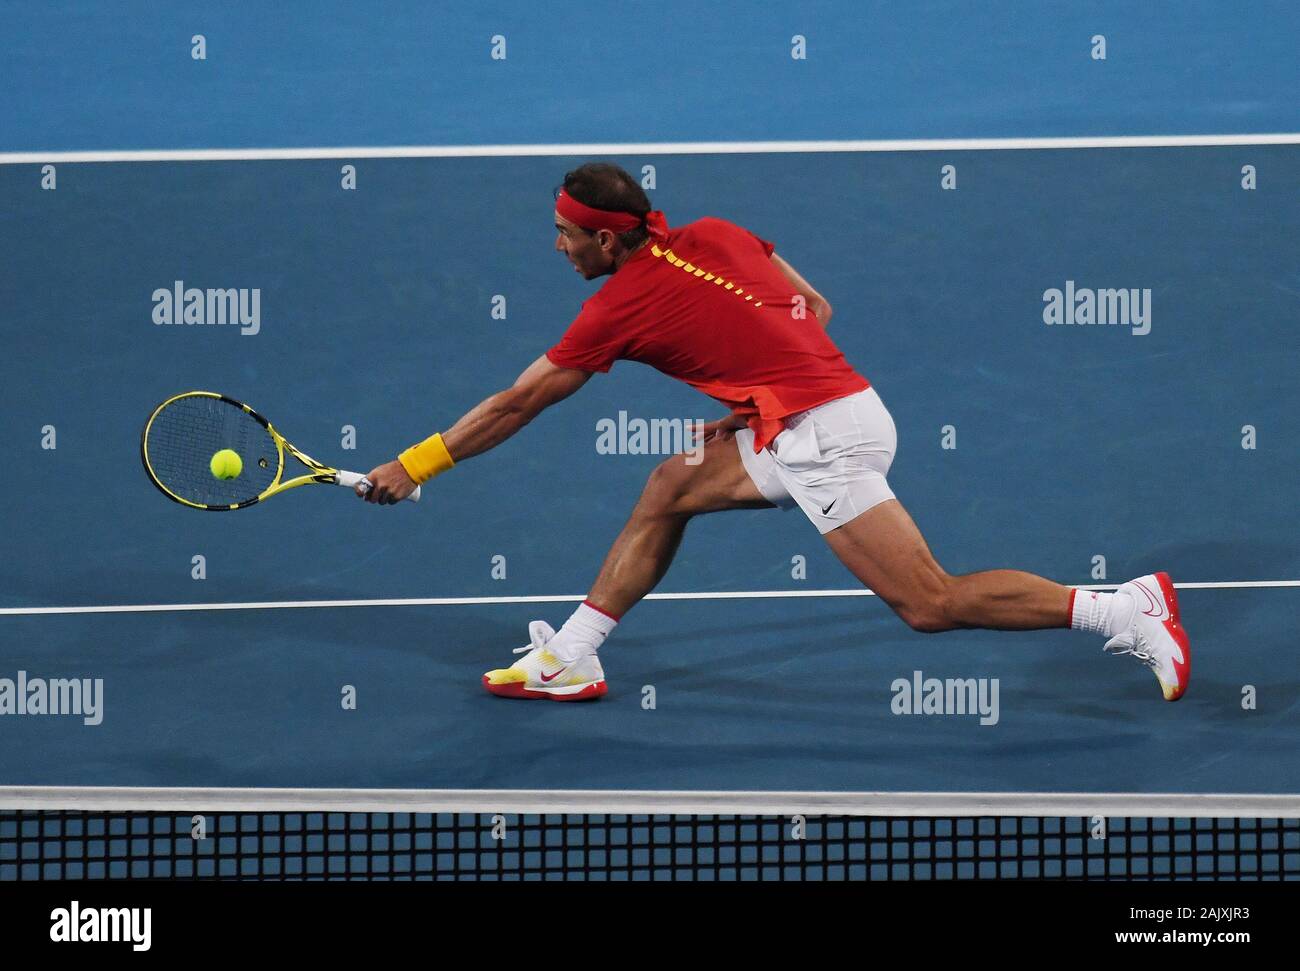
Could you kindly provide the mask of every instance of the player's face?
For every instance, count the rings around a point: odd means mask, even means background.
[[[564,254],[578,272],[589,280],[610,273],[613,268],[614,261],[611,252],[601,243],[613,244],[612,234],[604,231],[591,233],[555,213],[555,222],[557,233],[555,248]]]

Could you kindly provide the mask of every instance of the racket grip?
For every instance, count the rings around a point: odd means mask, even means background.
[[[335,483],[348,488],[355,489],[359,484],[364,486],[363,491],[369,491],[371,484],[364,474],[340,470],[335,475]],[[406,497],[408,501],[417,502],[420,498],[422,487],[418,486],[410,495]]]

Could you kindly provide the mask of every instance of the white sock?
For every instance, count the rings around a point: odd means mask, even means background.
[[[546,646],[561,661],[568,664],[587,654],[594,654],[617,625],[618,619],[596,608],[585,600],[575,611]]]
[[[1129,591],[1119,590],[1114,593],[1076,590],[1073,599],[1071,628],[1101,634],[1110,638],[1128,629],[1136,613],[1136,603]]]

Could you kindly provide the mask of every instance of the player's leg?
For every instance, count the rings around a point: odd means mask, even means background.
[[[1030,573],[1002,569],[957,576],[949,575],[937,562],[916,525],[896,497],[883,502],[825,535],[826,541],[846,567],[916,631],[934,632],[971,627],[1016,630],[1070,627],[1071,589]]]
[[[702,450],[702,461],[690,465],[687,455],[675,455],[654,468],[630,517],[608,553],[587,598],[588,603],[614,617],[620,617],[656,586],[670,566],[690,518],[701,514],[730,509],[771,507],[745,471],[736,442],[729,438],[710,441]]]
[[[914,522],[896,498],[890,498],[824,535],[826,540],[843,563],[915,630],[930,633],[962,628],[1017,630],[1071,627],[1107,636],[1106,652],[1133,655],[1157,675],[1165,700],[1175,701],[1184,694],[1190,675],[1190,645],[1180,618],[1175,588],[1165,572],[1147,575],[1121,585],[1115,593],[1081,592],[1027,572],[1003,569],[951,576],[937,563]]]
[[[897,432],[891,416],[874,389],[867,389],[794,417],[773,444],[775,472],[847,568],[917,631],[935,632],[963,627],[1030,629],[1070,626],[1070,589],[1031,574],[1010,570],[998,570],[952,577],[938,564],[916,525],[894,495],[886,479],[896,450]]]
[[[556,700],[585,700],[602,696],[608,690],[596,652],[623,614],[653,589],[668,570],[690,519],[697,515],[729,509],[769,507],[773,505],[755,485],[741,457],[740,443],[730,437],[714,439],[693,454],[671,456],[654,470],[628,520],[607,555],[588,596],[558,632],[540,620],[530,624],[530,644],[519,650],[526,655],[509,668],[486,672],[483,681],[488,691],[502,697]]]
[[[895,451],[896,433],[892,419],[874,391],[868,390],[822,406],[790,421],[774,443],[774,468],[778,477],[850,571],[918,631],[935,632],[964,628],[1016,630],[1069,627],[1105,635],[1107,652],[1132,655],[1153,669],[1168,700],[1177,700],[1187,687],[1190,657],[1187,635],[1180,622],[1175,589],[1166,574],[1151,574],[1122,585],[1115,593],[1078,591],[1020,570],[993,570],[958,576],[949,575],[936,561],[915,523],[893,494],[886,479]]]

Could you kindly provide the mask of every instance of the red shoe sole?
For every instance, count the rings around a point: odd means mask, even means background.
[[[526,689],[523,683],[517,682],[499,685],[490,684],[484,675],[483,683],[488,692],[498,697],[532,700],[549,700],[563,702],[596,700],[607,693],[607,685],[603,680],[586,686],[579,692],[564,694],[556,694]]]
[[[1181,621],[1176,591],[1169,575],[1163,571],[1155,574],[1170,611],[1170,618],[1164,622],[1164,626],[1180,647],[1184,659],[1182,663],[1174,662],[1175,670],[1179,680],[1179,689],[1176,695],[1168,700],[1175,701],[1182,697],[1189,683],[1191,654],[1188,635]]]

